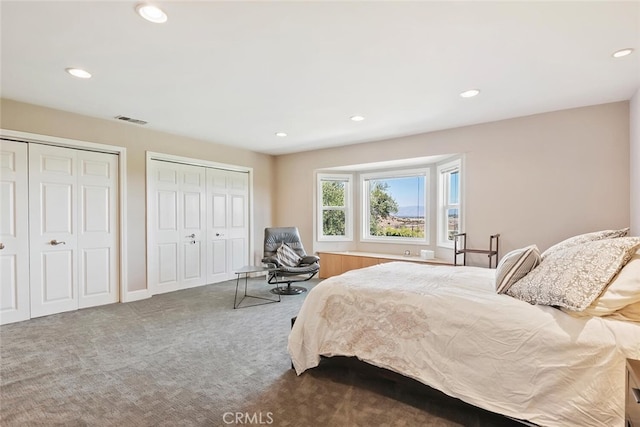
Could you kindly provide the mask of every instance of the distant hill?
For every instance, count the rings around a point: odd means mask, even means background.
[[[403,206],[399,207],[397,214],[393,214],[393,216],[401,218],[413,218],[420,217],[424,211],[424,206],[419,206],[413,205],[415,206]]]

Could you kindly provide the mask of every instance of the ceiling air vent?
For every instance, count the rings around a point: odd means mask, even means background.
[[[141,120],[128,117],[120,115],[117,116],[115,116],[116,119],[132,123],[141,125],[145,125],[149,122]]]

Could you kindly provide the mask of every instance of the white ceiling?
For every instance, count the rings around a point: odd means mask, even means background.
[[[640,87],[640,1],[614,2],[380,2],[162,1],[154,2],[166,11],[170,19],[164,24],[149,24],[134,12],[136,2],[123,1],[85,1],[1,1],[1,96],[7,98],[111,120],[118,114],[148,121],[147,128],[272,154],[279,154],[370,141],[550,111],[630,99]],[[81,67],[94,74],[91,80],[75,79],[63,71],[68,67]],[[628,46],[636,49],[633,55],[615,60],[610,54]],[[470,88],[482,89],[481,95],[466,100],[458,94]],[[352,115],[364,115],[365,121],[351,122]],[[289,133],[285,138],[274,136],[279,130]]]

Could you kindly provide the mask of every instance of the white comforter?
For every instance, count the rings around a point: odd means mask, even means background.
[[[318,365],[321,356],[355,356],[364,361],[403,374],[481,408],[547,426],[622,426],[624,422],[625,376],[625,358],[640,358],[640,324],[599,318],[577,319],[551,307],[532,305],[494,292],[495,270],[473,267],[428,266],[410,263],[395,262],[353,271],[325,280],[309,292],[290,335],[288,348],[297,374]]]

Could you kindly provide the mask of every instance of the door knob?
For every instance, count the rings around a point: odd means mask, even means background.
[[[50,244],[54,246],[62,244],[66,244],[66,242],[62,241],[58,241],[55,239],[54,239],[50,241]]]
[[[185,237],[193,239],[195,239],[195,233],[193,233],[193,234],[185,236]]]
[[[0,250],[4,249],[5,247],[6,246],[2,243],[0,243]]]

